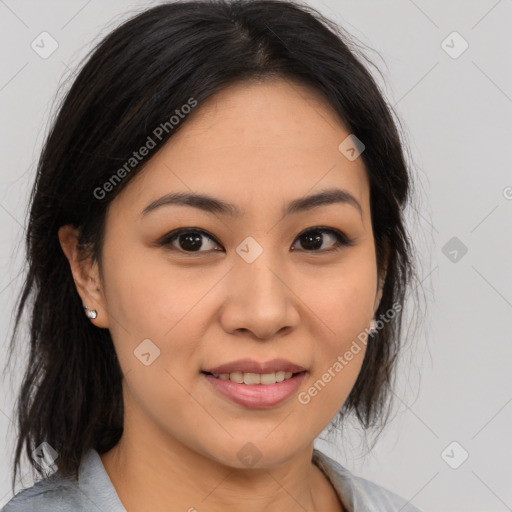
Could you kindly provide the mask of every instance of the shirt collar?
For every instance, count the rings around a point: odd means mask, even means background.
[[[363,510],[364,503],[361,503],[357,496],[353,482],[353,477],[351,473],[337,462],[326,455],[317,449],[313,449],[312,461],[325,475],[330,482],[337,494],[344,508],[347,512],[351,512],[355,511],[357,505],[357,510]]]
[[[103,464],[99,454],[96,450],[91,449],[83,457],[80,469],[79,482],[79,487],[82,493],[100,510],[107,510],[113,512],[127,512],[122,504]]]

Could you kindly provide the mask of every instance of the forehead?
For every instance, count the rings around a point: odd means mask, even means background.
[[[154,200],[165,193],[177,191],[204,193],[236,203],[245,211],[284,202],[331,187],[343,188],[355,196],[364,209],[369,208],[368,199],[369,194],[366,169],[360,157],[351,161],[339,150],[339,146],[350,134],[337,114],[319,92],[309,87],[285,80],[272,80],[263,82],[243,82],[229,86],[196,107],[179,129],[131,182],[137,182],[137,187],[128,186],[127,190],[136,188],[139,201]]]

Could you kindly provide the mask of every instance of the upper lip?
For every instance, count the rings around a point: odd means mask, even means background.
[[[205,372],[217,375],[237,372],[246,373],[268,374],[280,371],[296,373],[304,371],[306,370],[301,366],[284,359],[275,359],[264,362],[259,362],[249,359],[241,359],[203,370]]]

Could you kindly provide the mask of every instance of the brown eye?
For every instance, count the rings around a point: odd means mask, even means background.
[[[215,240],[205,232],[201,230],[187,228],[174,231],[165,236],[159,243],[159,245],[168,246],[173,250],[175,249],[184,252],[208,252],[214,250],[219,250],[214,248],[215,246],[219,246]]]
[[[340,231],[328,228],[323,228],[319,227],[317,228],[309,229],[299,235],[297,239],[299,240],[303,250],[310,252],[328,252],[339,249],[340,247],[353,245],[353,241],[349,239]]]

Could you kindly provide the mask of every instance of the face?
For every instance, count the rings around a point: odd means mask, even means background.
[[[342,407],[360,371],[365,345],[358,341],[359,352],[350,347],[368,327],[380,300],[374,242],[370,217],[369,184],[361,157],[351,161],[337,148],[350,134],[316,91],[283,80],[233,86],[198,106],[183,126],[113,201],[108,210],[102,260],[101,296],[95,305],[100,309],[95,325],[109,327],[124,375],[124,398],[132,429],[149,430],[165,444],[178,445],[217,462],[243,468],[247,451],[259,454],[261,466],[271,467],[291,458],[299,450],[307,448]],[[221,369],[215,373],[235,373],[239,359],[264,364],[278,358],[304,371],[277,384],[250,384],[255,376],[241,375],[249,384],[208,376],[204,372],[234,362],[234,367]],[[174,193],[205,195],[233,206],[227,209],[207,200],[184,205],[160,198]],[[307,202],[311,195],[334,190],[345,191],[330,201]],[[245,372],[271,374],[276,364]]]

